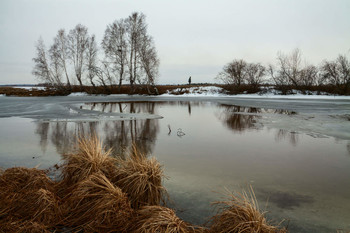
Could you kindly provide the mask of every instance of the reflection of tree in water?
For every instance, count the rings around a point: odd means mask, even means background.
[[[45,151],[48,143],[49,138],[59,154],[64,154],[73,150],[78,136],[81,135],[90,135],[97,134],[104,142],[107,149],[112,148],[115,155],[123,155],[126,149],[129,149],[134,143],[139,150],[146,154],[151,154],[153,151],[157,135],[159,131],[159,127],[158,120],[143,119],[143,120],[110,121],[100,122],[37,122],[36,134],[40,135],[40,144],[43,151]],[[112,112],[119,111],[122,113],[138,113],[143,112],[151,114],[155,114],[155,107],[156,103],[146,102],[142,102],[138,103],[109,103],[91,104],[91,110],[97,110],[107,112]]]
[[[49,127],[49,123],[47,122],[37,122],[37,125],[36,132],[34,132],[40,136],[40,141],[39,143],[41,147],[41,149],[44,153],[46,152],[48,136]]]
[[[276,134],[275,137],[276,141],[289,140],[290,143],[294,146],[296,146],[299,140],[299,135],[295,132],[291,132],[287,130],[283,129],[279,129]]]
[[[55,147],[59,154],[65,154],[72,151],[76,143],[78,135],[88,135],[96,133],[97,122],[91,122],[87,123],[79,122],[37,122],[37,127],[36,132],[40,137],[40,144],[43,152],[45,152],[48,144],[48,136],[50,131],[50,136],[51,142]]]
[[[256,120],[262,116],[256,115],[254,114],[260,113],[260,109],[256,108],[245,107],[230,105],[220,105],[220,109],[222,109],[223,110],[219,113],[218,117],[228,128],[234,130],[232,131],[242,132],[248,129],[257,128],[255,124],[256,124]]]
[[[104,136],[105,134],[104,142],[107,148],[112,148],[115,154],[121,155],[126,151],[124,150],[130,149],[133,144],[138,148],[138,150],[145,154],[151,154],[153,151],[156,139],[159,129],[158,120],[153,120],[147,119],[145,120],[116,121],[105,122],[104,127]]]
[[[279,109],[269,109],[248,107],[244,107],[232,105],[220,105],[220,108],[224,110],[219,113],[218,117],[226,126],[234,131],[242,132],[248,129],[256,129],[258,128],[256,124],[258,119],[261,118],[261,114],[276,114],[289,115],[293,115],[297,114],[296,112],[287,110]],[[287,130],[279,129],[276,134],[275,137],[277,141],[285,140],[289,140],[292,145],[297,145],[299,137],[297,133],[288,131]]]

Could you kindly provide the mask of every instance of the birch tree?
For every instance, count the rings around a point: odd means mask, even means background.
[[[117,81],[119,90],[120,91],[122,83],[125,77],[127,62],[127,53],[128,49],[127,38],[127,32],[126,23],[124,19],[119,20],[107,26],[102,43],[102,47],[104,50],[105,56],[108,61],[112,66],[113,70],[116,74],[115,76],[119,78],[115,81]]]
[[[52,81],[48,63],[45,46],[42,38],[40,37],[36,45],[36,57],[32,59],[35,64],[35,65],[32,71],[32,74],[38,78],[41,81],[45,83],[51,84],[53,80]]]
[[[57,53],[57,49],[55,48],[50,49],[49,54],[49,56],[47,52],[43,41],[40,37],[36,45],[37,54],[35,58],[33,58],[35,65],[32,71],[32,74],[37,77],[40,81],[51,85],[57,88],[62,89],[61,73],[59,63],[58,65]]]
[[[86,52],[88,45],[88,29],[84,26],[80,24],[78,24],[74,29],[70,30],[69,35],[68,33],[68,38],[69,44],[68,42],[69,58],[73,63],[76,79],[77,79],[79,83],[81,88],[82,88],[83,84],[82,80],[83,68],[86,58]]]
[[[288,84],[292,84],[292,85],[296,86],[300,85],[301,81],[301,72],[302,68],[301,59],[301,52],[299,49],[295,49],[288,55],[286,55],[280,52],[278,53],[277,62],[278,63],[279,75],[288,80]]]
[[[94,88],[95,88],[95,84],[93,81],[93,80],[96,76],[98,72],[97,62],[98,58],[97,59],[98,54],[97,43],[96,45],[95,35],[92,35],[92,36],[88,38],[86,54],[86,58],[87,76],[89,81]]]
[[[69,89],[71,89],[70,79],[69,78],[67,68],[68,64],[68,41],[67,36],[64,29],[60,29],[54,39],[54,44],[51,46],[54,46],[57,51],[57,56],[59,64],[62,68],[66,78],[66,82]]]
[[[145,74],[145,80],[144,82],[146,83],[148,92],[150,93],[150,86],[154,87],[156,79],[159,74],[159,63],[160,63],[154,43],[153,38],[149,36],[145,33],[142,38],[140,47],[139,48],[140,60],[142,67],[143,70]]]
[[[128,64],[129,72],[129,79],[132,93],[134,90],[134,84],[138,77],[139,65],[138,67],[139,61],[139,46],[140,48],[142,34],[146,32],[147,30],[147,26],[145,20],[145,16],[143,13],[133,12],[126,20],[126,25],[128,34],[129,52]]]

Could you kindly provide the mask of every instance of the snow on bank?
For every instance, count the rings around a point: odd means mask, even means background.
[[[214,86],[207,86],[203,87],[178,88],[160,96],[169,97],[173,96],[174,97],[220,97],[243,98],[260,98],[283,99],[329,99],[346,100],[350,100],[350,96],[341,96],[329,95],[326,93],[320,93],[323,95],[317,95],[317,92],[308,92],[307,94],[303,94],[299,91],[295,90],[291,90],[293,94],[285,95],[280,94],[280,92],[274,89],[266,89],[259,93],[253,94],[246,94],[230,95],[222,88]]]
[[[218,97],[227,96],[225,93],[227,92],[222,88],[214,86],[200,86],[198,87],[183,88],[179,88],[169,91],[167,91],[169,92],[160,96],[181,96],[186,97],[199,96],[214,97]]]
[[[82,96],[88,96],[88,93],[84,92],[74,92],[68,95],[69,96],[73,97]]]
[[[46,87],[42,86],[11,86],[9,87],[16,88],[17,88],[29,90],[46,90]]]
[[[344,96],[324,95],[314,95],[294,94],[290,95],[268,94],[240,94],[236,95],[232,95],[232,97],[243,98],[261,98],[280,99],[327,99],[332,100],[330,99],[343,100],[350,100],[350,96]]]

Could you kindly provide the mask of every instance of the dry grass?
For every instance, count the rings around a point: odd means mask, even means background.
[[[111,151],[106,151],[97,137],[90,138],[80,139],[77,152],[66,157],[66,161],[62,167],[62,181],[57,184],[49,179],[44,171],[33,168],[11,168],[4,171],[0,170],[0,232],[50,232],[57,230],[57,226],[69,227],[70,232],[122,232],[157,233],[161,232],[172,233],[196,233],[213,232],[217,233],[242,232],[266,233],[275,232],[286,232],[286,230],[270,225],[260,211],[254,192],[251,187],[250,192],[236,193],[230,193],[228,200],[215,203],[219,206],[220,212],[212,218],[210,229],[193,226],[178,218],[173,210],[159,205],[168,194],[162,184],[164,176],[161,164],[154,158],[149,158],[138,151],[135,145],[127,158],[123,159],[115,159],[109,156]],[[57,193],[63,194],[64,199],[57,198]]]
[[[0,187],[5,187],[0,190],[0,196],[4,191],[11,192],[19,192],[23,190],[34,189],[38,189],[42,188],[48,190],[53,191],[54,187],[53,188],[54,182],[49,178],[48,178],[45,172],[41,170],[35,168],[13,167],[15,168],[10,168],[2,172],[0,179]]]
[[[148,205],[158,205],[164,200],[167,193],[165,189],[162,184],[162,178],[164,178],[162,167],[158,161],[154,157],[148,158],[144,155],[139,152],[134,145],[131,153],[125,160],[118,158],[118,164],[117,175],[112,181],[126,193],[127,193],[132,205],[133,209],[138,209],[143,206]]]
[[[131,221],[133,213],[126,195],[119,188],[114,186],[105,176],[104,174],[98,172],[91,175],[85,180],[77,184],[69,197],[65,200],[64,209],[65,214],[64,225],[72,227],[78,230],[83,229],[87,232],[127,232],[129,227],[128,223]]]
[[[5,218],[7,219],[1,219],[0,222],[0,233],[12,233],[10,232],[17,233],[19,232],[24,233],[49,233],[48,227],[39,223],[33,221],[23,220],[17,220],[9,218]]]
[[[248,193],[244,191],[241,193],[229,193],[229,200],[213,203],[220,206],[220,212],[216,216],[212,217],[212,224],[209,232],[218,233],[265,233],[284,232],[288,232],[284,229],[279,229],[276,227],[269,224],[265,218],[263,213],[259,210],[259,207],[253,190],[250,186],[250,189]]]
[[[201,233],[207,232],[206,229],[199,227],[194,227],[177,217],[174,211],[168,208],[159,206],[145,206],[138,210],[137,212],[131,232],[136,233],[156,233],[160,232],[169,233]]]
[[[19,219],[22,221],[32,221],[49,226],[55,225],[61,216],[59,208],[59,199],[54,193],[53,182],[46,176],[45,172],[34,168],[33,169],[17,167],[8,169],[0,176],[0,218],[10,218]],[[14,224],[19,223],[15,221]]]
[[[106,151],[101,142],[95,135],[90,137],[78,139],[78,147],[76,152],[65,156],[65,162],[62,166],[62,180],[58,186],[58,192],[60,196],[68,195],[74,185],[83,180],[87,178],[88,176],[97,172],[101,172],[107,176],[110,179],[115,176],[116,168],[115,164],[116,160],[110,156],[111,150]]]

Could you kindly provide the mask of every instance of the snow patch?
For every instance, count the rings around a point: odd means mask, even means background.
[[[160,96],[168,97],[172,96],[179,97],[202,97],[200,96],[209,97],[220,97],[243,98],[260,98],[283,99],[327,99],[332,100],[330,99],[343,100],[350,100],[350,96],[344,96],[330,95],[327,93],[319,93],[310,91],[306,91],[305,94],[300,91],[296,90],[292,90],[290,94],[286,95],[282,95],[281,91],[271,88],[263,88],[259,93],[251,94],[244,94],[230,95],[222,88],[214,86],[207,86],[203,87],[199,87],[179,88],[169,91],[165,94]]]
[[[200,96],[204,96],[217,97],[224,96],[226,95],[226,91],[222,88],[214,86],[198,86],[200,87],[180,88],[179,88],[169,91],[165,94],[161,95],[162,96],[181,96],[185,97]]]
[[[246,98],[261,98],[280,99],[325,99],[332,100],[330,99],[343,100],[350,100],[350,96],[344,96],[324,95],[314,95],[296,94],[284,95],[269,93],[267,94],[242,94],[234,95],[231,97]]]
[[[29,90],[46,90],[46,87],[40,86],[10,86],[13,88],[17,88]]]
[[[81,96],[88,96],[88,93],[84,92],[74,92],[68,95],[69,96],[74,96],[72,97]]]

